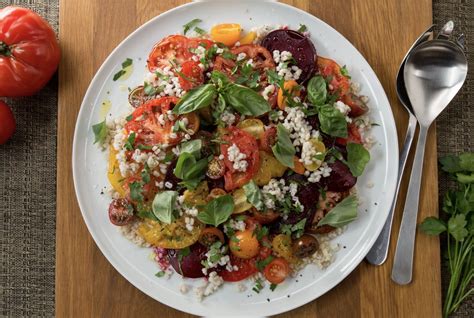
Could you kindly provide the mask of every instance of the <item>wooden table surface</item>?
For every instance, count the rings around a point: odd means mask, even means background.
[[[133,1],[119,0],[92,0],[72,1],[60,0],[60,39],[63,55],[60,72],[58,135],[56,274],[56,316],[62,317],[192,317],[160,303],[145,295],[125,280],[108,262],[95,245],[83,221],[76,199],[73,185],[71,161],[74,124],[85,92],[94,74],[111,51],[133,30],[153,17],[187,1],[171,0],[139,0]],[[366,58],[380,79],[392,105],[400,140],[403,140],[407,119],[403,109],[396,99],[394,80],[398,66],[405,52],[418,35],[432,22],[431,0],[366,0],[362,1],[354,0],[295,0],[285,2],[307,11],[330,24],[352,42]],[[390,275],[396,239],[394,235],[388,261],[382,267],[373,267],[363,262],[353,273],[335,288],[317,300],[295,310],[281,315],[281,317],[441,317],[440,256],[438,238],[417,235],[415,258],[414,281],[410,286],[399,286],[390,281]],[[438,205],[436,140],[433,126],[428,139],[421,198],[419,220],[427,216],[437,214]],[[394,233],[398,233],[402,210],[399,205],[395,217]],[[405,177],[399,198],[400,202],[405,198],[407,181]]]

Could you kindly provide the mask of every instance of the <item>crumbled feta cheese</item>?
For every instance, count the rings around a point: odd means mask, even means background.
[[[296,107],[288,107],[284,110],[287,110],[287,114],[282,124],[290,133],[290,137],[293,141],[293,146],[302,146],[304,142],[308,141],[312,138],[319,138],[319,131],[313,129],[305,119],[305,114],[300,108]]]
[[[228,110],[225,110],[221,115],[220,119],[225,123],[226,123],[226,125],[230,126],[235,122],[236,118],[236,117],[233,113]]]
[[[266,86],[262,92],[263,93],[261,93],[265,100],[268,100],[269,98],[269,96],[267,95],[274,93],[275,89],[275,85],[271,84],[271,85]]]
[[[245,54],[247,53],[241,52],[243,53],[239,53],[236,58],[237,61],[241,61],[245,59],[247,55]]]
[[[182,284],[180,287],[180,291],[182,294],[186,294],[189,290],[189,286],[185,284]]]
[[[204,286],[196,287],[194,291],[200,302],[203,298],[212,294],[224,283],[224,280],[214,271],[209,274],[209,277],[207,282]]]
[[[166,180],[165,184],[164,184],[166,188],[171,189],[173,186],[171,182],[167,181]]]
[[[326,162],[323,162],[320,168],[317,170],[311,173],[308,178],[308,181],[312,183],[316,183],[320,181],[321,177],[329,177],[330,174],[332,170],[327,164]]]
[[[279,76],[282,76],[286,81],[291,80],[298,80],[302,74],[302,70],[296,65],[289,67],[288,63],[289,64],[292,59],[292,53],[287,51],[280,52],[279,50],[275,50],[272,52],[275,63],[277,63],[276,70]]]
[[[245,154],[240,151],[236,144],[232,144],[228,149],[228,153],[227,156],[229,161],[233,162],[233,168],[238,171],[243,172],[247,171],[248,163],[245,159],[248,157]]]

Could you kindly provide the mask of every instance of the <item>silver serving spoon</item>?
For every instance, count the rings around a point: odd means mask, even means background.
[[[401,63],[397,74],[396,83],[396,89],[398,98],[406,110],[409,116],[408,125],[404,142],[400,153],[398,174],[396,188],[392,204],[385,224],[381,232],[373,246],[367,255],[365,260],[374,265],[381,265],[386,261],[390,242],[391,231],[393,220],[394,211],[396,207],[397,199],[403,174],[406,163],[415,134],[417,123],[411,104],[406,91],[403,73],[406,59],[413,49],[420,44],[427,41],[433,35],[434,25],[431,25],[426,31],[422,33],[416,41],[411,46]]]
[[[403,214],[397,245],[392,273],[392,280],[401,285],[411,283],[415,239],[424,154],[428,129],[437,116],[444,110],[462,86],[466,78],[467,72],[467,59],[462,49],[458,45],[446,40],[437,39],[418,45],[408,57],[405,65],[404,76],[407,92],[420,126],[420,131]]]

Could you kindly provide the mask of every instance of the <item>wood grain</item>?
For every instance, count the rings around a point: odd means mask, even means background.
[[[83,222],[75,196],[72,179],[71,160],[74,125],[82,99],[92,77],[106,57],[118,43],[137,27],[151,18],[186,1],[163,1],[142,0],[132,1],[94,0],[72,1],[60,0],[60,40],[63,52],[60,73],[58,135],[56,287],[56,317],[191,317],[158,302],[140,292],[115,271],[95,245]],[[400,61],[412,42],[432,21],[431,0],[384,0],[346,0],[333,1],[329,0],[295,0],[285,2],[305,10],[327,22],[349,39],[366,58],[377,74],[389,97],[397,124],[399,140],[403,140],[407,119],[403,109],[396,99],[394,79]],[[401,287],[391,282],[390,275],[396,238],[395,234],[387,263],[379,268],[363,263],[346,279],[331,291],[317,300],[278,317],[441,317],[440,267],[439,240],[422,235],[417,236],[414,276],[412,285]],[[437,175],[435,126],[428,137],[419,219],[437,214]],[[398,233],[402,209],[399,205],[395,217],[394,233]],[[398,202],[404,201],[407,182],[405,178]]]

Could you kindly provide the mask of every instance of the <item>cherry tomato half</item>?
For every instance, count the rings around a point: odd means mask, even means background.
[[[345,145],[348,143],[353,143],[362,144],[362,138],[358,128],[357,127],[354,123],[350,123],[348,126],[348,137],[346,138],[336,138],[336,143],[340,144],[341,145]]]
[[[212,245],[214,243],[220,240],[223,244],[224,242],[224,235],[220,229],[213,227],[206,227],[201,233],[198,240],[200,244],[201,244],[208,247]]]
[[[278,284],[284,281],[289,274],[290,270],[290,268],[288,262],[283,258],[276,258],[270,262],[265,268],[264,271],[264,275],[267,280],[271,283],[276,284]]]
[[[249,259],[254,257],[258,254],[260,249],[260,245],[255,234],[253,230],[248,229],[243,231],[236,231],[234,235],[229,242],[229,246],[231,253],[240,258],[245,259]]]
[[[133,211],[133,207],[127,199],[121,198],[119,199],[115,199],[110,203],[108,212],[111,223],[118,226],[122,226],[126,225],[130,223],[134,216]]]

